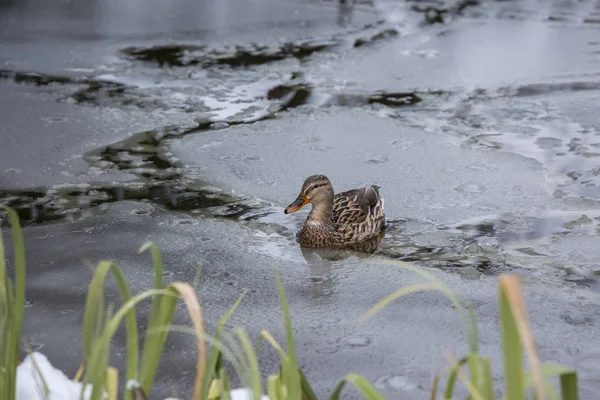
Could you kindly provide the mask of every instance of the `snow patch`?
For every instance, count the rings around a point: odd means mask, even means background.
[[[53,367],[46,356],[39,352],[32,352],[17,368],[17,377],[16,400],[79,400],[82,383],[71,380],[61,371]],[[252,391],[248,387],[231,390],[230,394],[231,400],[253,400]],[[92,386],[88,384],[85,389],[83,395],[83,399],[89,400],[92,390]],[[127,388],[131,389],[139,386],[138,382],[131,380],[127,382]],[[47,386],[49,392],[47,396],[45,394],[44,381]],[[262,395],[260,400],[269,400],[268,396]],[[164,400],[178,400],[173,397]]]
[[[26,357],[24,361],[17,368],[17,377],[16,400],[79,400],[79,396],[81,391],[82,383],[71,380],[61,371],[53,367],[45,355],[39,352],[34,352]],[[92,386],[88,384],[84,391],[83,398],[87,400],[91,397]],[[48,396],[45,395],[44,381],[48,389]]]

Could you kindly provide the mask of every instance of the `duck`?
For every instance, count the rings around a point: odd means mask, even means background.
[[[384,235],[385,225],[384,199],[379,192],[380,186],[374,185],[350,190],[335,194],[331,181],[327,176],[319,174],[309,176],[304,182],[297,198],[285,208],[284,213],[289,214],[297,211],[310,203],[312,208],[303,225],[296,235],[297,242],[304,248],[321,248],[348,249],[363,252],[373,253],[378,247]]]

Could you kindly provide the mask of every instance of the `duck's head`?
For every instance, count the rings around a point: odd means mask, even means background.
[[[286,207],[284,211],[285,214],[292,213],[299,210],[307,204],[312,203],[314,208],[322,204],[330,204],[333,200],[333,194],[334,194],[332,185],[329,179],[323,175],[312,175],[305,180],[299,195],[295,201]]]

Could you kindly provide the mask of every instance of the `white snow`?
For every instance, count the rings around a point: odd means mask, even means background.
[[[26,357],[22,364],[17,367],[17,381],[16,400],[79,400],[82,383],[71,380],[61,371],[53,367],[46,356],[39,352],[35,352]],[[231,400],[252,400],[253,396],[251,390],[247,388],[234,389],[230,392]],[[87,400],[91,397],[92,386],[88,384],[84,392],[83,399]],[[139,386],[138,382],[130,381],[126,384],[128,388]],[[46,398],[45,391],[40,374],[47,386],[49,392]],[[269,400],[268,396],[262,395],[260,400]],[[168,400],[177,400],[172,398],[167,399]]]
[[[235,389],[230,392],[231,400],[251,400],[253,399],[253,395],[251,390],[247,388],[238,388],[240,389]],[[269,400],[269,397],[265,395],[261,395],[261,400]]]
[[[26,357],[22,364],[17,367],[17,377],[16,400],[79,400],[82,383],[71,380],[61,371],[53,367],[45,355],[38,352],[34,352]],[[90,399],[92,387],[88,385],[85,389],[83,399]],[[47,386],[49,392],[47,397],[45,396],[44,381]]]

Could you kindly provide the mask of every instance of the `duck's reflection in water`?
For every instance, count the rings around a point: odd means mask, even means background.
[[[320,306],[335,301],[339,290],[338,285],[340,276],[339,275],[343,268],[343,264],[348,261],[367,258],[372,254],[358,252],[350,250],[329,249],[301,248],[302,254],[306,261],[309,270],[310,290],[310,297],[315,300]]]

